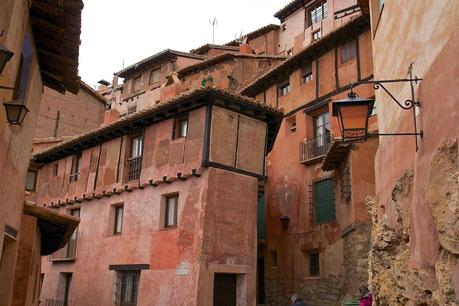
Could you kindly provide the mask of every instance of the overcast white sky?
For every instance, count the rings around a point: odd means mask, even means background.
[[[237,34],[250,32],[270,23],[280,24],[273,14],[287,4],[291,0],[215,0],[187,1],[169,0],[165,1],[149,0],[84,0],[79,66],[79,74],[85,82],[93,87],[102,78],[112,82],[113,73],[123,69],[123,62],[127,66],[162,50],[169,48],[181,51],[188,51],[204,44],[212,42],[212,30],[208,20],[216,16],[218,22],[215,32],[215,43],[220,44],[233,40]]]

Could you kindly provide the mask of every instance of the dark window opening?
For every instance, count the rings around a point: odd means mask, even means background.
[[[291,87],[290,86],[289,79],[286,79],[278,84],[278,92],[279,96],[283,96],[287,95],[290,91]]]
[[[313,80],[312,65],[313,64],[311,64],[306,67],[302,69],[302,83],[307,83]]]
[[[188,116],[182,116],[184,117],[177,118],[174,120],[173,135],[173,139],[185,138],[187,137],[188,129]]]
[[[294,115],[286,119],[286,124],[288,134],[289,133],[295,133],[296,131],[296,116]]]
[[[341,63],[344,63],[353,59],[356,57],[356,46],[355,41],[352,41],[340,47],[341,57]]]
[[[71,171],[70,176],[70,182],[75,181],[76,181],[79,179],[81,167],[82,159],[82,153],[80,152],[73,156],[72,163]]]
[[[317,252],[310,252],[309,255],[310,273],[309,273],[311,277],[316,277],[320,276],[320,262],[319,253]]]
[[[321,30],[318,30],[312,33],[312,41],[314,41],[318,40],[322,37],[321,34]]]

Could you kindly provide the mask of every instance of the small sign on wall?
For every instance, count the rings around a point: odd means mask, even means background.
[[[189,273],[189,263],[187,262],[182,262],[177,266],[176,271],[176,275],[188,275]]]

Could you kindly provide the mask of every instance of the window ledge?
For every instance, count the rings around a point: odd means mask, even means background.
[[[315,164],[323,160],[324,155],[322,155],[306,160],[300,161],[300,164],[302,164],[306,166],[309,165]]]
[[[65,262],[72,262],[76,261],[77,258],[75,257],[71,258],[67,258],[51,259],[50,261],[54,263]]]
[[[312,276],[308,277],[304,277],[303,280],[319,280],[322,278],[319,276]]]
[[[178,229],[178,227],[176,226],[172,227],[164,227],[159,229],[159,231],[169,231]]]
[[[145,93],[147,91],[143,90],[140,90],[142,91],[137,91],[129,94],[129,95],[122,99],[122,101],[126,101],[130,99]]]

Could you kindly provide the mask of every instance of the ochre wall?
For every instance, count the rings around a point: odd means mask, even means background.
[[[375,160],[376,182],[376,200],[374,204],[377,215],[377,222],[373,237],[372,266],[373,275],[372,286],[376,300],[382,305],[396,301],[444,305],[456,305],[459,297],[459,250],[455,242],[458,236],[457,225],[459,218],[456,207],[458,200],[457,156],[458,126],[457,96],[459,85],[457,53],[459,46],[459,3],[455,1],[429,1],[400,3],[395,1],[386,1],[380,15],[375,1],[371,1],[374,66],[375,79],[395,79],[406,78],[408,66],[413,63],[413,74],[424,79],[414,86],[415,99],[420,101],[422,107],[416,111],[416,120],[419,128],[424,131],[424,137],[419,139],[419,151],[415,150],[414,137],[382,137]],[[412,111],[403,111],[383,91],[376,91],[376,98],[380,106],[378,112],[380,131],[385,133],[404,132],[413,132],[414,126]],[[401,101],[412,98],[409,82],[387,85],[390,92]],[[383,264],[402,267],[395,271],[384,271]],[[383,236],[392,235],[385,248],[380,242]]]
[[[105,110],[105,105],[81,87],[77,95],[71,93],[61,94],[52,89],[45,87],[40,105],[40,110],[35,133],[34,138],[42,138],[68,136],[81,134],[96,128],[102,124]],[[59,119],[57,123],[57,112],[59,112]]]

